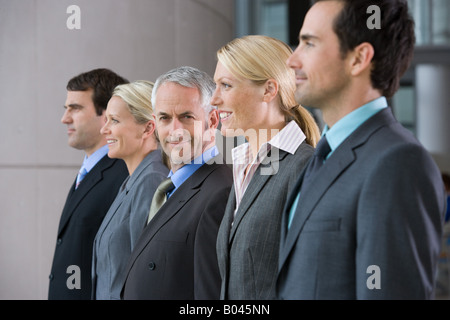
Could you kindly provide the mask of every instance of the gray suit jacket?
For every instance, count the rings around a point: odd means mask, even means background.
[[[278,297],[285,299],[432,299],[439,255],[445,204],[445,193],[439,169],[429,154],[411,134],[396,121],[390,109],[385,109],[370,118],[352,134],[334,151],[306,190],[302,192],[291,227],[287,231],[287,222],[290,209],[303,179],[303,173],[287,204],[282,223],[278,285]]]
[[[110,300],[120,299],[120,293],[125,276],[124,271],[129,257],[145,225],[153,195],[160,182],[167,177],[169,170],[162,162],[161,150],[156,150],[147,155],[132,174],[125,180],[104,219],[98,231],[94,241],[92,267],[92,298],[99,300]]]
[[[236,199],[233,187],[218,234],[217,245],[218,262],[222,280],[221,291],[221,299],[257,300],[266,299],[272,299],[276,297],[275,287],[277,272],[281,217],[288,193],[294,187],[299,175],[308,162],[314,149],[304,141],[293,156],[284,151],[279,150],[279,161],[266,165],[260,165],[252,179],[244,195],[232,224],[233,217],[236,206]],[[262,175],[261,170],[267,169],[271,166],[278,169],[277,174],[267,175]]]

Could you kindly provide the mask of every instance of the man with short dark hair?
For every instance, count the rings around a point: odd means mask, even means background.
[[[106,120],[105,111],[115,86],[129,82],[109,69],[95,69],[72,78],[67,85],[67,97],[65,105],[65,112],[61,120],[63,124],[67,125],[68,143],[72,148],[85,151],[85,158],[79,173],[70,190],[61,216],[57,236],[56,246],[51,270],[48,296],[49,300],[91,300],[91,271],[93,240],[102,221],[118,192],[120,186],[129,173],[123,160],[111,159],[107,156],[108,148],[105,138],[100,132]]]
[[[296,71],[297,85],[296,99],[301,105],[321,109],[326,126],[312,161],[300,176],[296,190],[291,195],[285,207],[279,258],[278,298],[285,299],[433,299],[445,206],[445,193],[439,169],[429,154],[410,132],[397,123],[386,101],[398,90],[400,78],[409,66],[414,50],[414,23],[408,12],[407,2],[403,0],[322,0],[315,3],[307,14],[299,36],[300,44],[287,63]],[[367,27],[368,8],[375,5],[380,9],[380,29]]]

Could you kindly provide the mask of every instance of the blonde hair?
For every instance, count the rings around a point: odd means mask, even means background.
[[[133,116],[138,124],[144,124],[153,119],[153,110],[151,100],[152,92],[154,83],[149,81],[143,80],[139,80],[134,82],[117,86],[114,90],[112,96],[116,96],[121,98],[127,105],[130,112]]]
[[[120,97],[127,105],[130,112],[133,116],[138,124],[146,124],[148,121],[153,120],[152,93],[154,86],[153,82],[145,80],[137,80],[137,81],[130,83],[117,86],[114,90],[112,96]],[[162,151],[162,161],[170,170],[171,166],[170,161],[167,155]],[[159,139],[155,133],[155,139],[159,144]]]
[[[221,64],[225,66],[234,76],[250,80],[259,85],[263,85],[270,79],[276,80],[279,86],[279,98],[281,110],[285,116],[287,122],[293,120],[295,120],[306,136],[306,142],[315,147],[320,138],[320,132],[316,122],[308,110],[296,102],[295,97],[295,93],[296,87],[294,70],[288,67],[286,62],[292,53],[292,49],[288,45],[281,41],[271,37],[260,35],[251,35],[235,39],[230,42],[217,51],[217,57]]]

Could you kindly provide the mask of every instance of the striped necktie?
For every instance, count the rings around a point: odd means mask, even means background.
[[[86,175],[87,174],[87,170],[83,167],[82,167],[79,172],[77,177],[76,188],[75,186],[76,190],[83,179]]]

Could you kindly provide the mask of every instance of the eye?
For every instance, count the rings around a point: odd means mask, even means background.
[[[231,88],[231,85],[227,83],[223,82],[221,83],[222,87],[225,87],[223,88],[227,89]]]

